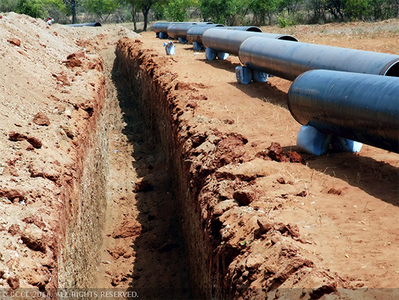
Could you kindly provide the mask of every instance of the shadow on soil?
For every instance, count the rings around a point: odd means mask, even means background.
[[[235,72],[235,68],[241,64],[237,63],[234,63],[229,60],[220,60],[218,59],[210,61],[205,58],[198,60],[201,61],[210,65],[213,67],[230,71],[233,73]],[[204,52],[204,57],[205,57],[205,53]]]
[[[139,179],[143,179],[140,187],[136,182],[136,190],[137,205],[139,212],[137,219],[142,226],[142,232],[131,246],[136,254],[136,259],[132,270],[130,286],[129,290],[137,292],[140,299],[190,299],[190,293],[183,248],[179,234],[179,222],[175,210],[175,202],[172,194],[169,175],[164,156],[158,144],[158,140],[146,126],[146,122],[143,118],[138,99],[134,99],[129,85],[125,80],[118,68],[117,58],[113,64],[112,79],[117,89],[119,104],[124,116],[125,126],[123,132],[133,146],[134,167]]]
[[[257,82],[252,82],[247,85],[236,82],[230,82],[228,83],[245,93],[249,96],[253,98],[257,98],[265,102],[269,102],[271,103],[288,109],[287,102],[287,93],[282,91],[266,82],[267,83]],[[218,60],[210,61],[206,59],[199,59],[199,61],[202,61],[214,67],[226,70],[235,73],[235,67],[241,65],[227,60]]]
[[[333,177],[335,177],[347,182],[351,186],[357,187],[370,195],[393,205],[399,206],[399,188],[398,184],[399,180],[399,169],[386,162],[378,161],[370,157],[362,156],[350,153],[339,153],[329,152],[327,155],[317,156],[300,153],[305,160],[308,167]],[[290,150],[300,151],[295,147],[284,147],[284,151]]]
[[[265,102],[268,102],[282,107],[288,109],[287,100],[287,94],[274,86],[272,86],[266,82],[267,83],[258,82],[254,83],[254,82],[247,85],[236,82],[230,82],[231,85],[242,91],[252,98],[257,98]]]

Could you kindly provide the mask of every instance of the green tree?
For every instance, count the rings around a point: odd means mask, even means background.
[[[50,15],[54,16],[58,13],[65,13],[65,6],[62,0],[18,0],[14,10],[18,13],[25,14],[35,18],[44,18]]]
[[[362,19],[366,18],[369,14],[370,13],[370,9],[369,0],[346,0],[345,11],[345,12],[351,20],[352,19]]]
[[[309,0],[309,2],[307,4],[308,11],[313,13],[313,15],[309,17],[309,21],[312,23],[317,23],[320,21],[324,21],[325,19],[325,4],[326,0]]]
[[[295,13],[298,9],[299,5],[304,1],[300,0],[280,0],[278,4],[278,10],[281,11],[287,10],[288,14],[293,13]]]
[[[65,21],[67,11],[65,3],[61,0],[43,0],[43,7],[45,16],[48,16],[53,18],[56,22],[62,20],[60,21]]]
[[[155,3],[152,9],[152,11],[156,20],[163,20],[166,18],[165,14],[166,16],[165,10],[166,12],[166,7],[168,3],[164,2],[157,2],[159,3]]]
[[[66,4],[68,14],[72,15],[72,24],[76,24],[77,22],[77,12],[79,5],[80,7],[81,0],[64,0],[65,6]]]
[[[271,25],[273,20],[272,18],[273,16],[277,11],[281,1],[279,0],[250,0],[249,5],[250,10],[252,11],[258,24],[260,25],[264,25],[266,21],[266,17],[267,17],[269,21],[269,25]]]
[[[43,4],[40,0],[19,0],[17,6],[17,13],[24,14],[28,15],[34,18],[42,18],[44,9]]]
[[[179,22],[186,21],[188,17],[187,13],[188,9],[194,5],[194,1],[190,0],[173,0],[168,3],[165,8],[165,14],[168,20]]]
[[[246,1],[240,0],[201,0],[199,6],[205,20],[210,20],[216,23],[221,23],[227,25],[240,25],[243,21],[245,17],[248,12],[248,7]]]
[[[374,1],[369,1],[370,9],[369,14],[370,12],[370,17],[371,17],[375,20],[381,20],[391,18],[395,18],[399,17],[399,1],[397,0],[372,0]]]
[[[122,0],[127,3],[131,4],[132,12],[132,18],[136,13],[137,11],[141,10],[143,14],[144,19],[144,23],[143,30],[146,31],[148,26],[148,17],[150,9],[154,7],[155,5],[159,5],[168,2],[168,0]],[[135,17],[133,20],[134,24],[135,22]],[[133,13],[134,10],[134,15]]]
[[[325,4],[325,8],[330,14],[334,16],[335,19],[344,19],[345,0],[326,0]]]
[[[116,8],[120,6],[120,2],[116,0],[87,0],[84,2],[84,6],[88,12],[90,12],[94,14],[103,22],[108,18],[110,14],[114,12]]]
[[[18,0],[1,0],[0,3],[0,12],[6,12],[15,11],[17,10]]]
[[[139,10],[140,12],[141,6],[140,8],[141,2],[141,0],[121,0],[121,3],[125,4],[123,5],[128,5],[130,8],[130,12],[134,26],[134,31],[137,31],[137,19],[136,17]]]

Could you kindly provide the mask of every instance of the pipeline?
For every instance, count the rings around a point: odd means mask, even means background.
[[[196,42],[200,44],[202,44],[202,36],[205,31],[209,29],[214,27],[217,28],[224,28],[224,25],[222,24],[211,24],[208,26],[194,26],[192,27],[187,31],[186,38],[191,45],[192,43]]]
[[[198,23],[192,22],[194,23],[173,23],[167,28],[167,32],[168,36],[172,39],[186,38],[187,32],[190,28],[195,27],[205,27],[205,28],[213,25],[213,23],[209,22],[196,22]]]
[[[165,22],[159,21],[161,22],[157,22],[152,26],[152,30],[156,33],[156,37],[165,38],[169,37],[168,36],[167,31],[168,31],[168,27],[174,24],[178,24],[182,25],[186,24],[197,25],[203,25],[214,24],[211,22]]]
[[[82,27],[86,26],[93,27],[98,27],[103,25],[99,22],[94,22],[92,23],[87,23],[71,24],[66,24],[66,26],[71,27]]]
[[[262,31],[259,27],[255,26],[230,26],[228,27],[224,27],[225,29],[232,30],[244,31],[257,32],[262,32]]]
[[[153,26],[152,28],[155,33],[163,32],[167,32],[167,28],[171,25],[171,22],[156,22]]]
[[[168,38],[168,36],[167,31],[169,26],[176,23],[181,24],[194,24],[194,22],[157,22],[152,26],[153,30],[156,34],[156,37],[163,39]]]
[[[239,53],[241,44],[248,39],[255,36],[261,40],[267,38],[267,40],[273,39],[277,39],[291,41],[298,41],[296,38],[288,35],[255,32],[241,31],[225,29],[226,27],[221,28],[213,28],[206,30],[202,36],[202,44],[206,47],[210,48],[217,52],[223,52],[238,55]]]
[[[295,120],[304,125],[310,125],[325,133],[331,134],[399,153],[399,78],[374,75],[324,70],[313,70],[305,73],[296,78],[288,92],[288,107]]]
[[[303,43],[292,43],[281,40],[263,39],[256,37],[252,37],[245,40],[241,45],[239,51],[239,57],[242,64],[247,67],[281,77],[289,80],[293,80],[302,73],[314,69],[322,69],[371,74],[399,77],[399,56],[390,54],[327,46]]]

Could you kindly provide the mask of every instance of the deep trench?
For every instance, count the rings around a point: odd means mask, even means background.
[[[138,215],[137,219],[144,229],[131,246],[136,253],[136,259],[132,271],[129,289],[139,292],[140,298],[149,299],[190,299],[190,291],[183,246],[179,230],[179,222],[176,210],[176,204],[172,187],[170,172],[166,162],[167,153],[163,153],[160,138],[156,130],[151,127],[142,110],[141,99],[134,94],[128,81],[121,70],[121,63],[115,56],[113,49],[112,56],[107,56],[105,64],[112,64],[111,78],[117,94],[117,104],[120,108],[124,125],[121,132],[127,139],[128,144],[133,145],[133,166],[138,178],[144,178],[152,185],[143,191],[136,193]]]
[[[158,133],[151,126],[147,120],[137,93],[133,93],[131,85],[121,72],[120,63],[115,56],[114,49],[108,49],[101,52],[104,59],[106,82],[107,89],[104,108],[90,138],[86,143],[87,151],[83,162],[84,167],[80,186],[75,197],[80,200],[72,209],[75,213],[68,224],[64,254],[65,261],[60,266],[66,271],[59,274],[60,288],[104,288],[101,277],[104,272],[104,252],[118,244],[120,240],[110,238],[107,230],[110,223],[107,219],[113,216],[121,219],[132,215],[120,208],[118,213],[112,205],[112,192],[108,181],[128,180],[133,182],[138,178],[144,178],[151,182],[152,187],[146,190],[136,192],[126,185],[126,190],[136,203],[132,209],[135,213],[135,218],[141,225],[142,231],[129,245],[134,251],[135,261],[130,267],[130,272],[123,278],[118,278],[116,289],[137,292],[140,299],[192,299],[191,295],[185,256],[179,229],[179,221],[176,211],[175,196],[172,189],[171,177]],[[123,160],[115,166],[110,158],[113,153],[120,153],[124,149],[114,150],[111,146],[113,137],[117,131],[126,140],[124,152],[132,156],[127,161],[132,163],[135,178],[110,178],[114,175],[113,170],[128,169]],[[116,264],[124,263],[116,260]],[[122,281],[123,285],[118,284]]]

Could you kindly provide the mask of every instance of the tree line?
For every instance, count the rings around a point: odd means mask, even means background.
[[[336,21],[350,21],[354,20],[375,21],[399,17],[399,0],[0,0],[0,12],[8,12],[12,11],[38,18],[53,17],[58,23],[79,23],[78,16],[85,19],[92,18],[101,22],[133,22],[136,31],[138,21],[144,22],[143,30],[147,30],[147,26],[150,20],[188,21],[192,19],[210,21],[227,25],[255,25],[278,24],[282,27],[298,24],[331,22]]]

